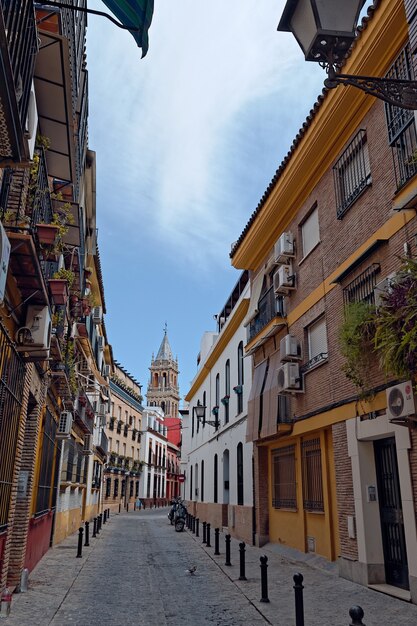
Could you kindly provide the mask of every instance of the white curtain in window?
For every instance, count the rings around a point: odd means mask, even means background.
[[[320,240],[319,227],[318,214],[318,210],[316,207],[301,226],[302,232],[303,256],[305,257],[314,247]]]
[[[308,338],[309,356],[309,360],[313,359],[316,355],[323,353],[327,353],[328,350],[327,345],[327,341],[326,324],[325,319],[326,318],[322,317],[308,327]]]

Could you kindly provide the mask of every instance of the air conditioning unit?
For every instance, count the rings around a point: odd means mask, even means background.
[[[283,263],[287,263],[288,259],[295,257],[294,244],[294,235],[290,232],[284,232],[280,237],[275,244],[274,251],[274,255],[275,263],[279,264]]]
[[[71,435],[71,431],[73,419],[72,413],[68,411],[62,411],[60,416],[57,433],[56,434],[56,438],[63,439],[69,439]]]
[[[299,363],[287,362],[280,367],[277,372],[278,380],[278,393],[293,392],[302,392],[301,378],[299,368]]]
[[[286,361],[301,360],[302,358],[301,346],[299,341],[294,335],[288,334],[281,339],[280,344],[280,357],[281,361]]]
[[[111,366],[107,364],[103,366],[103,377],[108,378],[110,377],[111,371]]]
[[[3,226],[0,221],[0,304],[3,304],[4,299],[6,284],[9,262],[11,247],[11,245]]]
[[[29,305],[27,311],[25,326],[18,329],[15,336],[18,352],[27,352],[31,355],[42,358],[47,358],[49,355],[49,351],[52,327],[51,322],[51,318],[48,306],[36,305]]]
[[[387,409],[387,415],[389,420],[394,423],[398,421],[401,423],[409,416],[415,414],[415,406],[413,390],[411,380],[391,387],[386,389]]]
[[[295,289],[295,277],[292,269],[292,265],[285,264],[280,266],[273,276],[274,289],[275,293],[282,294],[287,294],[291,290]]]
[[[84,437],[84,443],[82,451],[82,454],[85,456],[91,455],[93,451],[92,448],[92,435],[90,434],[85,434]]]
[[[100,324],[102,321],[102,307],[100,306],[96,306],[92,308],[92,312],[91,314],[93,322],[93,323],[98,324]]]
[[[98,336],[97,339],[98,345],[98,349],[101,351],[103,351],[105,346],[105,337],[103,336]]]
[[[29,159],[32,160],[34,155],[34,151],[36,142],[36,132],[38,124],[38,115],[36,102],[34,82],[32,80],[31,90],[29,96],[28,109],[26,122],[25,129],[25,135],[28,142],[29,154]]]
[[[388,292],[392,283],[395,279],[397,273],[392,273],[386,278],[378,283],[374,288],[374,301],[377,308],[382,305],[384,301],[382,296]]]
[[[97,403],[96,410],[98,416],[101,417],[105,416],[107,411],[106,410],[106,404],[104,403]]]

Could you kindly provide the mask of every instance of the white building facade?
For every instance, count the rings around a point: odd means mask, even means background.
[[[139,497],[146,506],[157,506],[166,504],[166,484],[167,462],[167,428],[164,423],[164,413],[160,407],[152,406],[147,406],[143,408],[142,420],[141,459],[143,470],[139,488]]]
[[[188,415],[183,411],[183,442],[182,465],[185,476],[183,492],[191,513],[203,521],[210,522],[213,528],[227,528],[231,534],[248,542],[252,542],[254,529],[253,522],[252,443],[246,443],[246,426],[248,398],[251,386],[251,360],[244,357],[244,346],[246,342],[246,330],[244,324],[249,302],[249,289],[248,272],[243,272],[220,314],[216,316],[217,322],[217,332],[204,334],[198,359],[199,370],[185,399],[188,403]],[[201,419],[197,419],[197,408],[199,404],[206,408]]]

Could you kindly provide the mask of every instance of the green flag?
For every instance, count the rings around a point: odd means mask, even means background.
[[[142,58],[147,54],[149,42],[148,39],[148,31],[152,20],[154,4],[154,0],[103,0],[104,3],[120,21],[124,26],[128,27],[139,47],[142,47]]]

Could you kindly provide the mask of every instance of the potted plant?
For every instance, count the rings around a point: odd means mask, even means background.
[[[55,305],[66,305],[68,298],[68,282],[64,279],[58,278],[49,279],[49,287],[52,299]]]
[[[54,246],[59,229],[58,225],[50,223],[51,224],[43,223],[37,223],[36,226],[36,231],[38,240],[40,244],[47,246]]]
[[[221,400],[221,402],[224,404],[222,405],[227,405],[229,402],[230,397],[229,395],[225,395]]]

